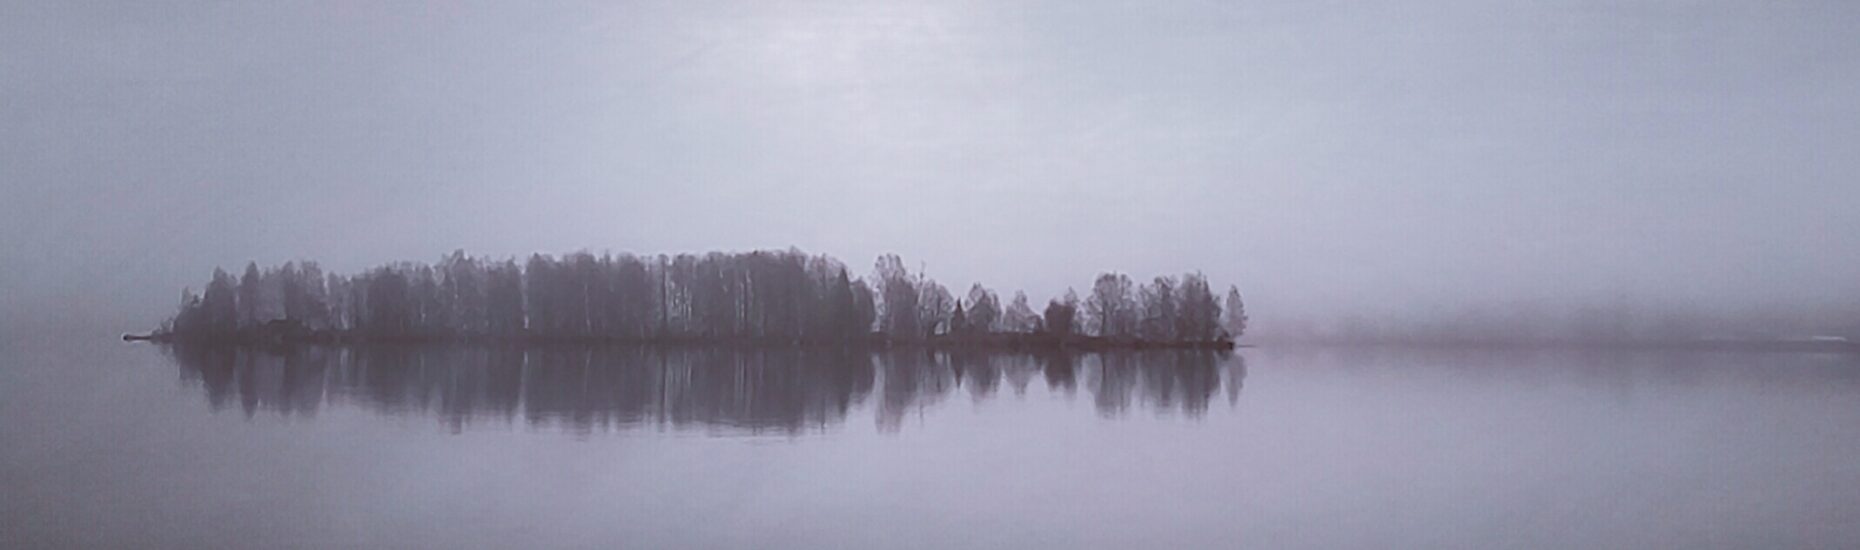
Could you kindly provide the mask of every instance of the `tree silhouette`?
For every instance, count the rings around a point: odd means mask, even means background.
[[[1019,333],[1033,332],[1041,323],[1039,316],[1031,309],[1027,295],[1023,292],[1017,290],[1012,301],[1003,314],[1003,326],[1008,332]]]
[[[1241,295],[1236,286],[1230,286],[1226,298],[1226,308],[1224,326],[1231,338],[1237,339],[1244,335],[1248,326],[1248,318]]]
[[[240,316],[238,312],[235,285],[229,274],[222,270],[216,268],[199,305],[204,313],[201,326],[204,330],[203,334],[210,338],[224,338],[231,337],[239,326]]]
[[[1099,276],[1087,307],[1070,288],[1037,314],[1022,291],[1004,309],[995,293],[977,282],[958,300],[939,282],[908,270],[896,254],[878,257],[870,281],[852,277],[840,261],[790,250],[646,257],[623,254],[577,252],[558,257],[535,253],[523,261],[480,259],[455,250],[431,264],[401,262],[375,267],[351,276],[324,272],[313,262],[290,262],[269,270],[250,262],[238,279],[217,268],[201,296],[184,290],[179,310],[157,330],[162,339],[248,343],[276,343],[308,339],[343,342],[429,340],[822,343],[921,343],[956,346],[1083,345],[1190,343],[1218,340],[1220,310],[1199,274],[1158,278],[1141,289],[1141,305],[1133,295],[1129,278],[1118,273]],[[1088,313],[1099,336],[1081,336],[1081,313]]]
[[[1132,336],[1135,323],[1135,303],[1132,297],[1132,283],[1128,277],[1120,273],[1106,273],[1100,275],[1094,283],[1091,296],[1087,299],[1086,310],[1100,337],[1115,338]]]
[[[994,332],[1000,329],[1001,309],[998,299],[993,291],[988,290],[979,283],[975,283],[971,288],[968,294],[969,310],[967,317],[967,324],[971,332],[984,333]]]
[[[875,277],[878,282],[878,290],[882,298],[881,309],[881,329],[884,333],[895,336],[913,336],[919,334],[918,291],[915,279],[903,265],[902,261],[897,255],[885,255],[878,259],[875,268]]]
[[[1047,332],[1057,338],[1063,340],[1077,333],[1076,327],[1079,314],[1079,303],[1076,293],[1069,288],[1063,298],[1050,301],[1044,311],[1044,325]]]
[[[1141,304],[1141,320],[1139,324],[1140,335],[1146,340],[1163,342],[1176,340],[1179,321],[1176,282],[1172,277],[1159,276],[1150,284],[1144,286],[1139,292]]]
[[[1184,341],[1199,342],[1215,341],[1219,335],[1219,322],[1221,318],[1221,308],[1210,288],[1205,277],[1199,273],[1191,273],[1183,276],[1179,293],[1179,319],[1176,337]]]
[[[261,317],[261,275],[256,262],[248,262],[243,274],[239,280],[236,299],[238,315],[238,326],[250,326],[255,325],[263,321]]]

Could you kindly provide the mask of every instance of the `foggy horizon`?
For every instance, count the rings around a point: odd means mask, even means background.
[[[491,258],[584,250],[642,253],[797,248],[859,265],[895,252],[950,286],[1026,290],[1036,301],[1090,285],[1089,273],[1202,273],[1241,286],[1262,332],[1281,321],[1414,320],[1523,307],[1565,312],[1628,303],[1638,310],[1799,311],[1826,319],[1860,311],[1860,204],[1859,46],[1849,36],[1860,10],[1844,3],[1642,5],[1448,2],[1417,6],[1040,3],[1010,6],[965,2],[567,5],[539,13],[492,5],[402,6],[184,3],[159,7],[23,1],[0,9],[0,187],[1,332],[142,330],[170,313],[175,295],[218,267],[312,259],[344,273],[399,260],[431,261],[457,248]]]
[[[0,548],[1186,548],[1860,548],[1860,127],[1860,1],[1418,0],[1399,2],[1049,0],[171,1],[0,0]]]

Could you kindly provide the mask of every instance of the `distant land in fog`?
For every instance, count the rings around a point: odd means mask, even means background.
[[[890,254],[880,256],[866,275],[826,255],[810,255],[794,249],[645,256],[590,252],[494,259],[454,251],[434,263],[396,262],[349,275],[327,273],[313,260],[267,267],[249,262],[238,276],[218,268],[199,295],[188,289],[176,314],[143,338],[200,343],[520,342],[531,343],[789,344],[906,344],[998,348],[1229,348],[1244,335],[1252,342],[1291,344],[1458,345],[1629,347],[1700,346],[1730,349],[1855,350],[1857,317],[1836,308],[1721,312],[1642,306],[1625,297],[1606,305],[1570,305],[1561,309],[1530,304],[1468,309],[1451,314],[1411,312],[1385,318],[1356,313],[1325,324],[1289,316],[1267,320],[1255,331],[1238,287],[1219,292],[1199,271],[1140,280],[1118,272],[1098,273],[1082,295],[1074,288],[1040,302],[1019,291],[1006,299],[979,281],[958,294]]]
[[[1140,283],[1121,273],[1099,273],[1083,298],[1070,288],[1037,311],[1023,291],[1006,300],[979,282],[959,296],[935,280],[909,270],[897,255],[879,256],[869,278],[857,277],[837,259],[793,250],[641,256],[579,252],[558,257],[536,254],[524,261],[479,259],[458,250],[434,264],[403,262],[380,266],[355,275],[327,274],[314,262],[290,262],[266,269],[250,262],[239,277],[217,268],[201,295],[184,289],[179,311],[150,335],[124,338],[197,343],[258,344],[469,341],[474,342],[746,344],[923,344],[966,347],[1189,348],[1226,349],[1247,330],[1247,317],[1241,293],[1231,285],[1221,297],[1200,272],[1158,276]]]

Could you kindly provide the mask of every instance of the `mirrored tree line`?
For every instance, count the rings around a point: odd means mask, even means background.
[[[791,250],[642,256],[580,252],[560,256],[532,255],[526,261],[482,259],[457,251],[432,264],[400,262],[350,275],[326,273],[314,262],[291,262],[267,269],[250,262],[238,277],[217,268],[202,293],[184,290],[179,311],[154,333],[157,339],[246,342],[452,340],[882,342],[1010,343],[1047,342],[1116,343],[1227,343],[1245,332],[1247,319],[1238,289],[1229,288],[1224,305],[1201,273],[1157,277],[1139,286],[1121,273],[1100,274],[1083,301],[1070,289],[1037,312],[1024,292],[1016,292],[1005,305],[997,293],[977,282],[959,296],[932,278],[910,271],[896,254],[879,257],[869,277],[856,277],[838,259]]]
[[[684,430],[729,430],[796,434],[834,428],[862,407],[870,411],[880,431],[897,431],[924,411],[964,397],[979,403],[1007,394],[1023,397],[1041,385],[1052,395],[1087,394],[1097,413],[1112,418],[1136,409],[1199,418],[1224,396],[1230,406],[1238,399],[1247,371],[1243,356],[1194,349],[1095,353],[1008,353],[790,348],[749,350],[716,348],[665,349],[634,346],[516,348],[508,346],[305,346],[279,350],[218,346],[179,345],[169,348],[185,383],[199,387],[213,410],[238,410],[250,417],[262,411],[287,416],[313,416],[328,407],[359,407],[384,414],[430,416],[457,431],[473,423],[522,423],[585,432],[657,427]]]

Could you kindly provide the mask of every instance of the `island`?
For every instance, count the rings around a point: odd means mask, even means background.
[[[1223,299],[1200,272],[1160,276],[1141,284],[1116,271],[1098,274],[1084,299],[1070,288],[1036,312],[1025,292],[1017,292],[1004,304],[996,292],[977,282],[961,297],[927,275],[907,269],[899,255],[880,255],[869,277],[855,277],[838,259],[788,250],[646,256],[579,251],[559,257],[534,253],[527,260],[479,258],[457,250],[434,263],[398,262],[347,275],[325,273],[316,262],[289,262],[268,269],[249,262],[239,278],[217,268],[202,292],[184,290],[178,311],[150,333],[124,335],[125,340],[225,345],[353,344],[366,343],[633,344],[696,346],[854,346],[1004,349],[1231,349],[1247,327],[1245,307],[1238,289],[1230,285]]]

